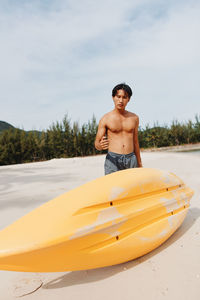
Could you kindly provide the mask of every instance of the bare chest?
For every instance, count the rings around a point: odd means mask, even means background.
[[[117,118],[109,121],[107,125],[108,129],[109,130],[114,133],[126,132],[129,133],[131,132],[132,133],[135,127],[135,120],[132,118],[125,118],[123,119]]]

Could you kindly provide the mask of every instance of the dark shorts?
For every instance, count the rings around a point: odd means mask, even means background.
[[[105,171],[105,175],[121,170],[138,167],[137,166],[137,160],[134,152],[127,154],[120,154],[112,152],[108,152],[106,156],[104,167]]]

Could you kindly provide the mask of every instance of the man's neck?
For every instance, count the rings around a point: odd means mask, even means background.
[[[116,107],[113,111],[117,114],[121,116],[125,116],[127,113],[127,111],[125,110],[118,110]]]

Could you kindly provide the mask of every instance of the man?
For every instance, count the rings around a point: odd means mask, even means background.
[[[105,168],[105,175],[124,169],[138,167],[142,167],[142,164],[140,154],[140,150],[138,140],[138,133],[139,119],[137,115],[133,113],[126,110],[125,109],[132,95],[132,91],[130,87],[123,83],[114,87],[112,91],[112,96],[114,103],[114,109],[103,116],[100,120],[95,142],[95,148],[100,151],[108,149],[108,153],[106,157],[104,168]]]

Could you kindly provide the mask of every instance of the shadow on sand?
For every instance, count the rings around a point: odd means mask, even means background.
[[[147,254],[141,257],[134,260],[117,265],[101,268],[88,270],[68,272],[62,276],[56,278],[43,285],[42,289],[50,289],[65,288],[69,286],[78,285],[97,281],[102,280],[106,278],[111,277],[118,273],[122,272],[126,270],[134,267],[144,262],[168,247],[173,243],[179,239],[192,227],[195,222],[200,216],[200,208],[191,208],[188,213],[181,227],[163,244],[159,247]]]

